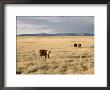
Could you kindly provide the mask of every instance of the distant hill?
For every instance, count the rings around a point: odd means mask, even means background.
[[[16,36],[94,36],[94,34],[86,33],[62,33],[50,34],[44,33],[41,33],[37,34],[20,34]]]

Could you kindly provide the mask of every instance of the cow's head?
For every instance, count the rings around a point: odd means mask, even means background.
[[[48,52],[51,53],[51,51]]]
[[[48,55],[49,54],[52,52],[48,50],[46,51]]]

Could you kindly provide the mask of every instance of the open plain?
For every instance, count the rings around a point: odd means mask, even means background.
[[[80,75],[87,74],[94,74],[94,36],[17,36],[16,39],[17,50],[16,51],[16,74],[53,74],[82,74]],[[41,59],[39,52],[40,49],[46,49],[51,51],[50,56],[50,57],[45,59],[44,55]],[[81,47],[74,47],[75,42],[76,44],[81,43]],[[34,53],[33,51],[34,49]]]

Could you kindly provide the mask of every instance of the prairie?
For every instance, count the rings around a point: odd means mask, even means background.
[[[17,36],[16,39],[16,48],[17,46],[16,55],[16,74],[82,74],[94,74],[94,36]],[[39,50],[42,49],[46,49],[51,51],[50,56],[50,58],[46,58],[46,60],[43,56],[42,59],[39,55]],[[74,47],[74,43],[81,43],[82,46],[80,47]],[[35,50],[35,52],[32,51]]]

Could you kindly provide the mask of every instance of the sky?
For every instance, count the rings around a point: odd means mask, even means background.
[[[94,17],[92,16],[17,16],[16,18],[17,22],[16,20],[17,28],[17,35],[22,34],[31,34],[46,33],[50,34],[59,33],[89,33],[94,34]]]

